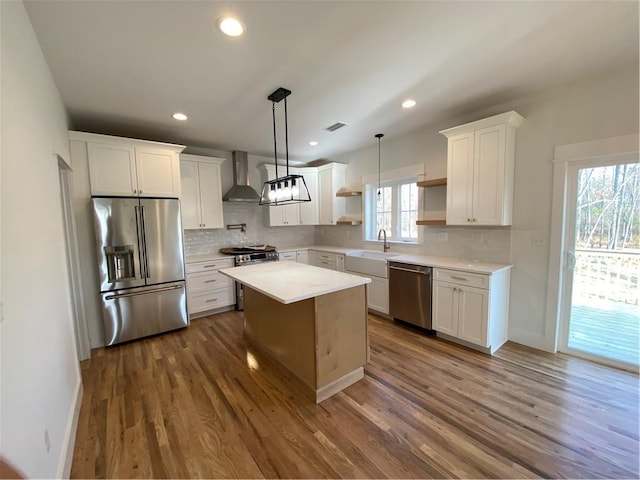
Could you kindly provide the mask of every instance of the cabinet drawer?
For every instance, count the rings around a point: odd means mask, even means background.
[[[222,288],[207,293],[189,294],[187,299],[188,301],[188,310],[189,314],[205,311],[232,305],[235,303],[233,288]]]
[[[233,280],[215,270],[216,271],[193,273],[187,275],[187,286],[188,292],[193,293],[200,291],[208,291],[214,289],[234,286],[233,285]]]
[[[461,285],[467,285],[479,288],[488,289],[489,287],[489,275],[479,274],[452,270],[440,269],[434,269],[434,279],[440,281],[455,283]]]
[[[331,260],[324,260],[319,258],[317,262],[317,266],[328,269],[337,270],[337,265],[335,259]]]
[[[295,251],[291,252],[279,253],[279,260],[292,261],[297,261],[297,256]]]
[[[320,260],[331,261],[335,263],[336,259],[336,255],[333,253],[321,252],[317,252],[317,259]]]
[[[213,271],[222,268],[228,268],[234,266],[234,260],[231,258],[223,258],[206,262],[188,263],[186,265],[186,274],[192,273]]]

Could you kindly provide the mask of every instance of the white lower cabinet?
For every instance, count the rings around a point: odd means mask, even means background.
[[[308,253],[314,252],[313,256],[309,255],[309,264],[311,264],[319,267],[345,272],[345,258],[344,254],[320,251],[311,251]],[[311,263],[313,257],[314,263]]]
[[[292,251],[290,252],[280,252],[278,255],[278,259],[281,261],[290,261],[297,262],[297,253],[296,251]]]
[[[472,273],[438,268],[434,270],[433,295],[433,329],[438,333],[493,353],[507,341],[507,328],[510,270],[506,269],[490,275]]]
[[[203,262],[187,263],[186,268],[187,303],[187,310],[190,317],[199,316],[203,316],[205,312],[235,305],[235,289],[233,280],[217,271],[222,268],[234,267],[233,259],[226,258]]]
[[[309,264],[309,252],[306,250],[296,251],[296,259],[297,263]]]
[[[369,309],[388,315],[389,313],[389,282],[388,278],[384,278],[361,274],[356,272],[346,271],[346,273],[371,279],[371,283],[367,284],[367,305]]]

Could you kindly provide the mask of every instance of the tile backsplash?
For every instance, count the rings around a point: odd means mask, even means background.
[[[511,227],[486,227],[482,228],[454,227],[424,227],[423,242],[420,246],[397,243],[391,243],[391,251],[405,254],[441,256],[496,263],[510,263]],[[377,250],[382,250],[381,243],[363,241],[362,226],[318,226],[316,230],[316,244]]]
[[[379,243],[362,241],[362,226],[315,226],[270,227],[266,226],[267,207],[263,207],[256,204],[241,204],[223,203],[225,229],[188,230],[184,231],[185,251],[186,256],[218,252],[219,248],[242,245],[267,244],[282,247],[313,244],[377,250],[383,248]],[[469,228],[465,227],[424,227],[423,245],[407,245],[391,243],[391,251],[408,254],[443,256],[498,263],[510,263],[511,227],[501,227]],[[246,223],[246,233],[239,230],[227,230],[225,225]]]
[[[256,204],[223,203],[223,211],[225,228],[219,229],[189,230],[184,231],[185,251],[185,256],[212,253],[216,252],[221,248],[233,246],[261,244],[268,244],[280,247],[314,244],[315,240],[315,226],[270,227],[266,226],[265,218],[268,213],[268,207],[260,206]],[[246,223],[246,232],[243,233],[239,230],[227,230],[225,225]]]

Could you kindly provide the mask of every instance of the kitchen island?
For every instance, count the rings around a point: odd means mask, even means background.
[[[244,319],[244,336],[257,348],[276,360],[298,378],[311,399],[318,403],[363,378],[365,365],[369,356],[367,328],[367,310],[366,285],[371,280],[367,278],[293,262],[280,261],[223,269],[219,272],[243,284],[245,299]]]

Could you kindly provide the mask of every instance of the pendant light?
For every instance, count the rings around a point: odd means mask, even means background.
[[[385,135],[381,133],[379,133],[374,135],[378,140],[378,189],[377,194],[379,199],[380,198],[381,192],[381,146],[380,148],[381,138]]]
[[[271,206],[284,205],[307,202],[311,201],[310,195],[303,176],[295,174],[289,174],[288,131],[287,104],[287,97],[291,94],[290,90],[280,87],[266,98],[272,102],[272,115],[273,129],[274,149],[275,179],[264,182],[259,204]],[[284,99],[285,144],[286,160],[286,174],[282,177],[278,177],[278,171],[276,130],[275,105]]]

